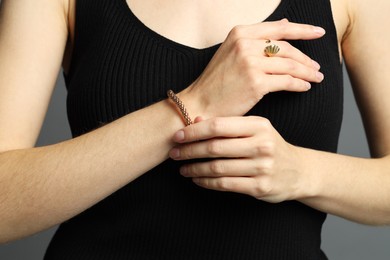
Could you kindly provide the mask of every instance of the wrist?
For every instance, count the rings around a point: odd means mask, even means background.
[[[321,178],[321,173],[318,169],[321,165],[317,157],[313,154],[313,150],[297,146],[293,146],[295,155],[297,156],[297,169],[299,173],[300,179],[297,192],[297,198],[295,199],[301,200],[318,197],[321,192],[321,186],[323,182]]]
[[[187,88],[180,92],[176,94],[184,104],[189,115],[193,122],[195,118],[200,116],[204,119],[207,119],[215,116],[210,113],[209,112],[207,108],[208,107],[205,101],[194,87],[195,82]]]

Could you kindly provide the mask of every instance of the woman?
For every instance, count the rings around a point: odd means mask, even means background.
[[[390,66],[389,39],[383,26],[389,23],[386,13],[390,6],[387,0],[378,0],[375,6],[362,0],[332,0],[214,1],[197,1],[53,0],[20,1],[2,0],[0,27],[0,146],[1,242],[11,241],[63,222],[48,249],[45,259],[326,259],[320,248],[320,231],[327,212],[361,223],[382,225],[390,223],[390,177],[388,173],[390,140],[385,130],[390,126],[387,83],[390,76],[384,72]],[[360,159],[335,154],[342,113],[341,56],[348,66],[365,123],[374,159]],[[74,139],[47,147],[33,148],[61,62],[64,70],[68,91],[68,115]],[[170,89],[178,95],[170,100],[165,93]],[[188,126],[184,127],[183,108],[187,110]]]

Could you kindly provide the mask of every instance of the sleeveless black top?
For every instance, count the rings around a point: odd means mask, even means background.
[[[45,259],[89,260],[132,259],[303,259],[327,259],[321,250],[321,227],[327,215],[295,201],[272,204],[266,203],[245,195],[213,191],[200,188],[178,173],[179,163],[172,160],[167,160],[96,205],[61,225],[55,235],[47,251]],[[77,0],[76,13],[75,43],[70,72],[65,76],[68,92],[67,105],[69,122],[74,136],[81,135],[113,120],[165,98],[167,89],[179,91],[185,88],[200,75],[221,44],[203,49],[196,49],[172,41],[151,30],[135,17],[124,0]],[[314,84],[310,91],[303,93],[281,92],[266,95],[248,114],[267,117],[283,137],[292,144],[324,151],[336,152],[342,117],[343,98],[342,71],[339,59],[337,38],[329,0],[282,0],[279,7],[265,20],[269,21],[287,18],[293,22],[313,24],[325,28],[327,33],[322,39],[307,41],[291,41],[292,44],[321,64],[325,79],[321,84]]]

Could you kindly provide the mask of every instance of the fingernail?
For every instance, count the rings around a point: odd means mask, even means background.
[[[316,76],[318,80],[322,81],[324,79],[324,75],[320,72],[316,72]]]
[[[169,152],[169,156],[173,159],[177,159],[180,158],[180,150],[176,148],[174,148]]]
[[[181,131],[177,131],[174,135],[174,141],[178,142],[183,141],[185,137],[184,132],[183,130],[179,130]]]
[[[185,168],[184,166],[180,168],[180,174],[184,176],[186,176],[188,172],[186,166]]]
[[[311,84],[309,82],[305,82],[305,83],[307,90],[310,90],[311,88]]]
[[[317,26],[313,27],[314,31],[315,32],[320,35],[323,35],[327,32],[321,27],[315,27]]]
[[[321,68],[320,64],[313,60],[312,61],[313,67],[318,70]]]

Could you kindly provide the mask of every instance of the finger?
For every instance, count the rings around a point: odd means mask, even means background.
[[[267,158],[262,158],[257,160],[249,159],[221,159],[213,160],[208,162],[204,162],[189,164],[185,165],[180,168],[180,172],[183,176],[188,177],[210,177],[214,178],[219,177],[242,177],[255,176],[261,174],[267,174],[267,170],[270,166],[271,161]]]
[[[198,142],[181,145],[172,149],[169,154],[172,159],[179,160],[186,160],[200,158],[238,158],[251,157],[255,156],[258,152],[258,146],[253,146],[253,138],[216,138]]]
[[[204,120],[204,118],[200,116],[198,116],[194,119],[194,123],[196,123],[200,122]]]
[[[286,91],[299,92],[303,92],[307,91],[311,89],[311,84],[308,82],[304,80],[297,78],[295,78],[290,75],[266,75],[265,78],[266,83],[267,81],[267,86],[266,93],[263,94],[268,94],[269,92]]]
[[[256,181],[256,179],[248,177],[221,177],[219,178],[194,178],[193,181],[196,184],[204,188],[220,191],[241,193],[242,194],[246,194],[258,198],[265,196],[268,192],[266,185],[265,184],[263,189],[261,181]]]
[[[191,142],[198,141],[220,137],[226,137],[230,138],[237,137],[245,137],[254,135],[258,131],[263,127],[270,127],[271,125],[269,121],[265,118],[252,116],[245,117],[221,117],[208,119],[188,126],[180,130],[174,134],[173,141],[180,143],[187,143]]]
[[[305,40],[316,39],[321,37],[327,32],[321,27],[306,24],[294,23],[283,20],[277,22],[267,22],[261,23],[257,25],[253,25],[253,30],[262,30],[259,32],[261,39],[265,39],[282,40],[280,39],[289,40]],[[272,26],[267,26],[271,24],[272,23]]]
[[[320,69],[320,65],[298,49],[293,46],[289,43],[284,41],[271,41],[267,44],[267,40],[247,39],[242,39],[237,42],[238,45],[237,48],[248,56],[255,56],[257,57],[262,56],[266,56],[264,49],[268,46],[273,45],[277,45],[280,49],[274,57],[287,58],[298,62],[308,67],[317,71]],[[271,56],[264,59],[259,59],[258,58],[259,62],[263,62],[268,59],[268,60],[272,60]]]
[[[301,79],[308,82],[312,82],[319,83],[324,79],[324,75],[320,72],[314,69],[292,59],[276,57],[271,57],[273,58],[268,58],[263,61],[260,66],[261,66],[263,71],[268,74],[279,75],[291,75],[292,77]]]
[[[312,68],[318,71],[320,69],[320,65],[315,61],[298,49],[293,46],[289,43],[284,41],[272,41],[267,44],[264,40],[264,48],[269,45],[275,44],[276,45],[280,48],[279,52],[274,56],[276,57],[289,58],[309,67],[307,68]]]
[[[279,21],[269,22],[264,22],[246,26],[237,26],[232,29],[229,35],[228,39],[230,39],[234,42],[236,40],[240,38],[267,39],[278,40],[305,40],[316,39],[321,37],[325,34],[325,30],[323,28],[311,25],[305,24],[293,23],[286,20]]]

